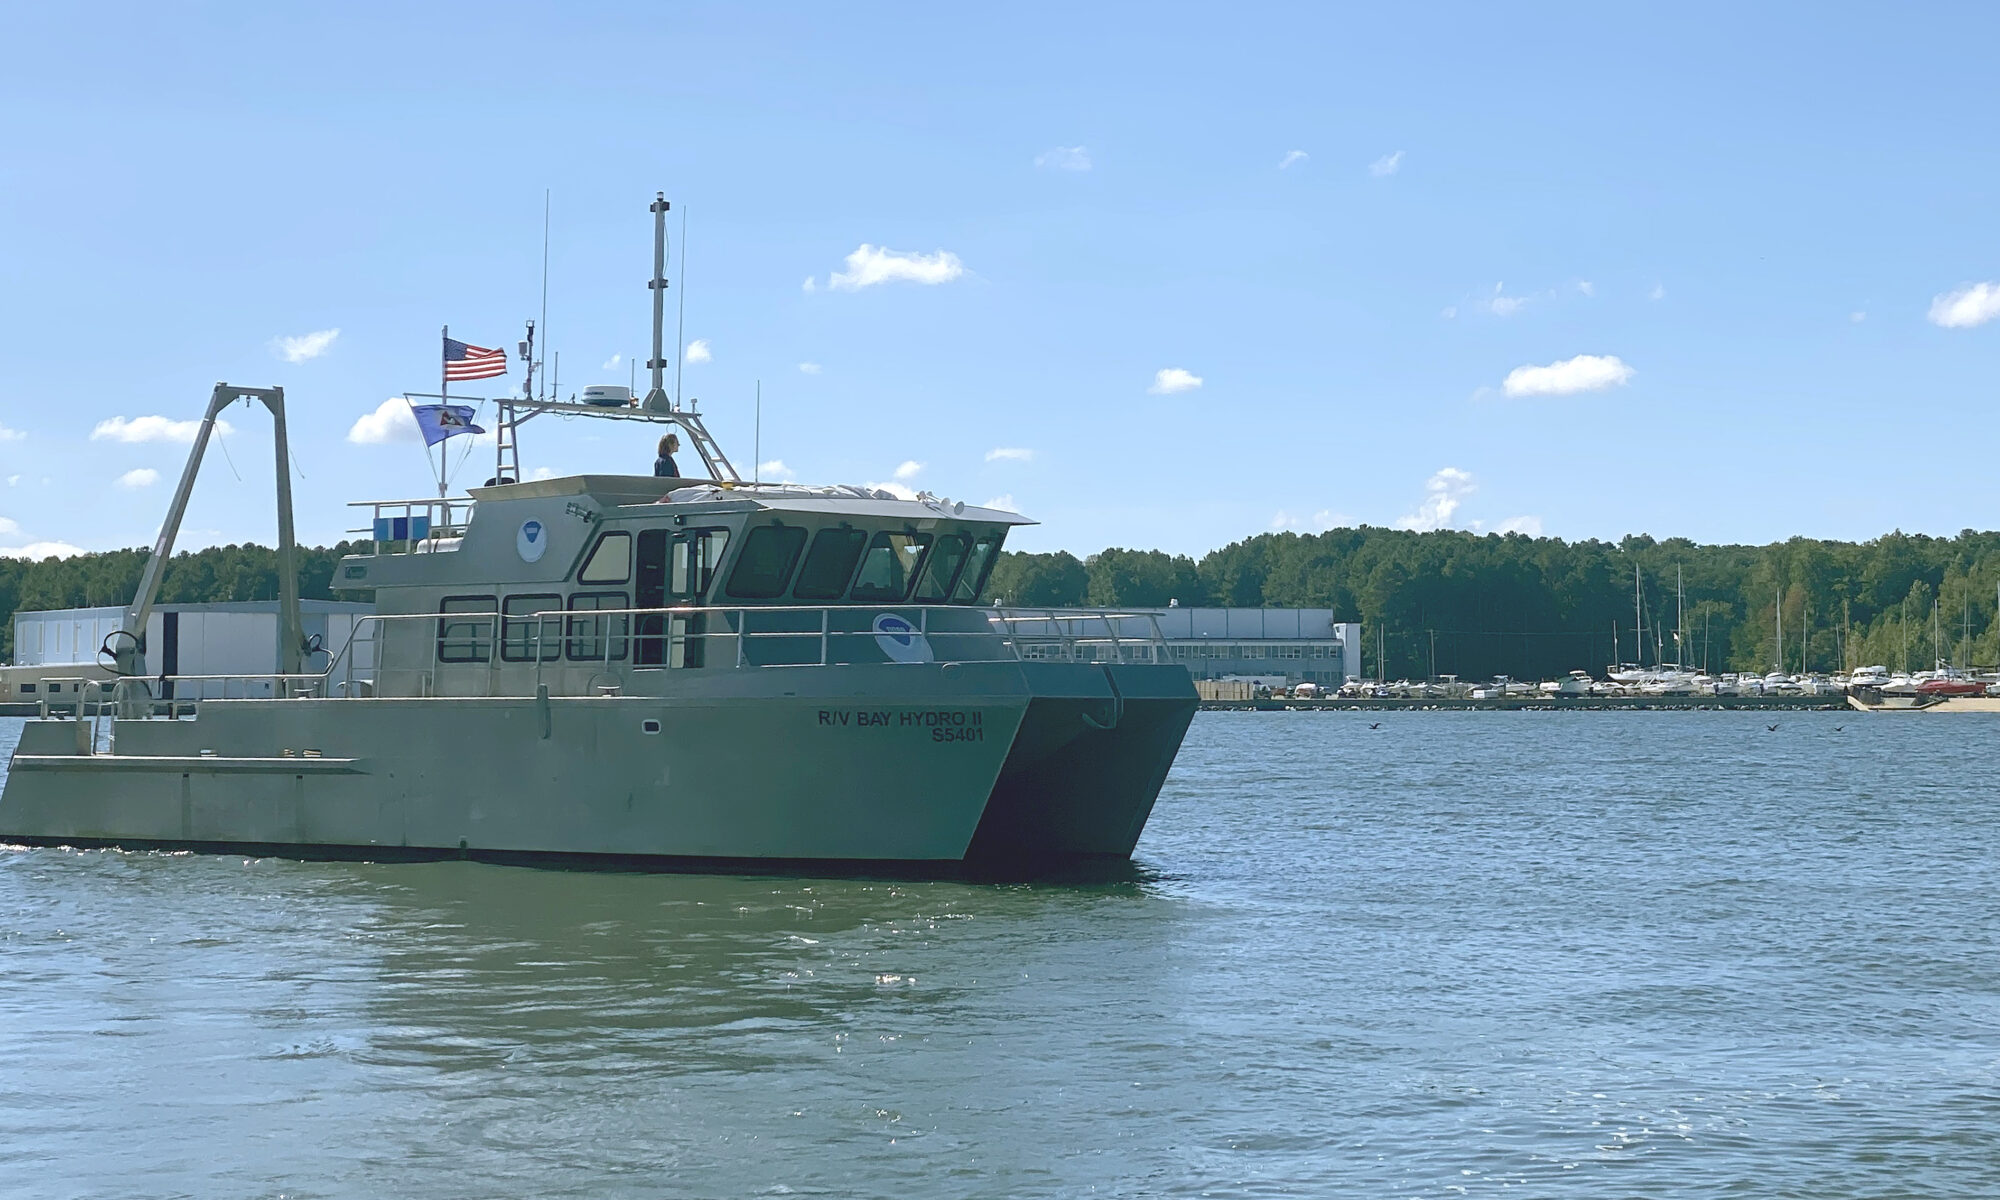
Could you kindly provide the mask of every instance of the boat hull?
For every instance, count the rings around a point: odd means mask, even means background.
[[[177,847],[321,857],[471,857],[716,869],[729,864],[998,864],[1044,857],[1129,857],[1197,704],[1191,682],[1180,667],[1003,662],[875,668],[770,668],[752,672],[661,674],[657,696],[202,701],[193,720],[117,720],[113,754],[83,754],[74,721],[29,722],[0,796],[0,841]]]

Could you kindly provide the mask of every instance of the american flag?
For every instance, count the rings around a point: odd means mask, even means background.
[[[446,381],[469,381],[504,375],[509,370],[505,350],[482,348],[446,337],[443,342],[444,372]]]

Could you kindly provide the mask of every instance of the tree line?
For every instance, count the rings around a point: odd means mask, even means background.
[[[2000,533],[1967,530],[1950,539],[1896,532],[1861,543],[1801,538],[1765,545],[1702,545],[1683,538],[1626,537],[1618,542],[1359,527],[1314,534],[1269,533],[1231,544],[1199,558],[1115,547],[1082,560],[1066,553],[1005,553],[990,578],[987,599],[1028,606],[1254,606],[1331,608],[1336,620],[1362,624],[1364,670],[1393,679],[1451,673],[1466,678],[1551,678],[1579,668],[1600,676],[1607,664],[1677,662],[1718,672],[1780,669],[1790,672],[1836,670],[1871,664],[1919,670],[1941,658],[1962,665],[2000,664]]]
[[[1358,527],[1313,534],[1263,533],[1195,558],[1114,547],[1081,559],[1067,552],[1002,554],[981,601],[1040,607],[1272,606],[1330,608],[1336,619],[1363,625],[1363,666],[1368,675],[1548,678],[1579,668],[1598,674],[1613,662],[1680,662],[1717,671],[1773,670],[1782,669],[1827,671],[1870,664],[1917,669],[1943,658],[1963,666],[2000,664],[2000,532],[1965,531],[1950,539],[1896,532],[1862,543],[1796,538],[1763,546],[1703,545],[1679,538],[1627,537],[1617,542]],[[148,554],[132,549],[33,562],[0,558],[0,660],[11,661],[14,611],[127,604]],[[278,596],[276,554],[246,543],[177,554],[167,568],[160,597],[174,603],[270,600]],[[337,559],[366,545],[344,543],[299,551],[301,597],[331,600]]]

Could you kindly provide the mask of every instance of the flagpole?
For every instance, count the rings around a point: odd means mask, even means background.
[[[442,327],[440,352],[441,356],[441,380],[440,395],[442,404],[448,404],[448,361],[445,344],[449,339],[449,329],[448,324]],[[444,455],[441,449],[437,477],[440,499],[445,499],[447,492],[444,473]],[[427,464],[429,456],[429,445],[426,449]]]

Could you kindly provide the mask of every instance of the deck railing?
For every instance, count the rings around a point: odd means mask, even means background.
[[[357,619],[354,631],[322,672],[126,677],[113,692],[121,712],[173,716],[203,698],[365,699],[380,696],[517,696],[539,693],[557,666],[591,674],[565,694],[617,694],[628,672],[658,669],[728,669],[994,661],[1165,662],[1164,640],[1153,614],[1110,611],[969,609],[963,606],[909,605],[884,607],[751,605],[549,610],[511,614],[495,611],[366,615]],[[383,652],[387,641],[411,622],[436,623],[418,633],[427,650],[397,665]],[[970,613],[983,617],[985,628],[941,628],[942,618]],[[869,641],[881,648],[880,656],[847,652]],[[445,660],[441,649],[464,647],[466,661]],[[588,657],[566,653],[579,643],[601,647]],[[840,628],[866,619],[865,628]]]
[[[350,502],[349,507],[369,510],[370,524],[346,532],[371,539],[377,554],[424,552],[427,542],[432,549],[439,539],[462,537],[470,523],[476,501],[470,499],[433,498],[425,499]]]

